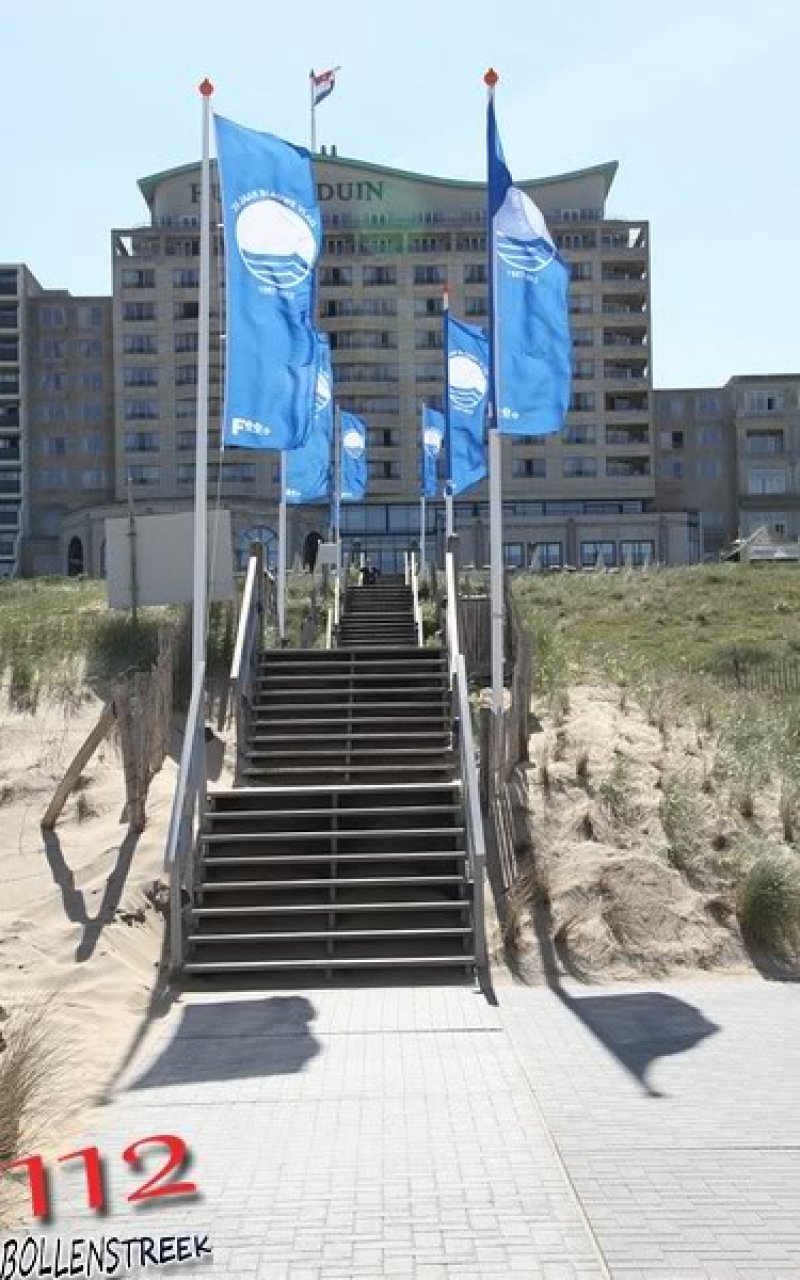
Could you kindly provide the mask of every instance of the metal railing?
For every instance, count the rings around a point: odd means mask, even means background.
[[[190,905],[193,897],[196,844],[206,806],[207,784],[205,762],[205,662],[197,663],[193,672],[192,691],[176,788],[170,820],[164,866],[169,875],[170,893],[170,966],[173,972],[182,966],[184,951],[184,894]]]
[[[473,892],[473,914],[476,966],[479,972],[485,970],[487,961],[484,896],[486,856],[479,784],[465,661],[460,646],[458,618],[458,592],[454,552],[447,551],[445,566],[445,582],[446,598],[445,625],[453,720],[459,753],[468,868]]]
[[[237,753],[237,779],[240,777],[252,707],[252,698],[259,645],[262,633],[264,606],[264,587],[263,554],[260,548],[249,559],[230,676],[235,702]]]
[[[419,593],[419,577],[416,552],[411,551],[408,561],[409,582],[412,592],[414,620],[417,636],[418,647],[423,647],[423,627],[422,614]]]

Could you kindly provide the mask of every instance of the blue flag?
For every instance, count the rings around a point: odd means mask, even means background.
[[[285,454],[286,474],[285,495],[287,504],[296,505],[327,499],[331,494],[331,461],[334,417],[332,387],[332,373],[329,341],[326,335],[316,333],[317,354],[315,396],[311,429],[304,445]]]
[[[226,378],[223,436],[224,444],[271,450],[293,450],[303,443],[311,426],[316,360],[313,315],[313,270],[320,249],[321,229],[309,153],[274,136],[246,129],[219,116],[215,117],[225,239],[227,307]]]
[[[422,492],[424,496],[434,498],[438,496],[439,489],[438,478],[438,463],[445,435],[445,422],[443,413],[423,404],[422,417]]]
[[[568,308],[569,271],[549,233],[542,213],[527,195],[514,185],[503,154],[495,120],[494,103],[489,101],[487,128],[489,212],[489,266],[491,285],[491,317],[496,349],[492,354],[492,377],[498,429],[503,434],[542,436],[560,430],[569,406],[572,352]]]
[[[481,329],[457,320],[446,310],[445,317],[447,436],[448,477],[453,495],[459,494],[485,477],[487,473],[487,453],[485,433],[485,416],[489,382],[489,360],[488,339]]]
[[[341,500],[346,501],[359,501],[364,498],[367,490],[366,427],[363,421],[350,412],[341,412],[340,418],[341,440]]]

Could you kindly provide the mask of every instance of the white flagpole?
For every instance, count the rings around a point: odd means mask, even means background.
[[[334,540],[336,545],[337,569],[337,576],[341,570],[341,492],[342,470],[341,412],[337,403],[334,408],[334,467],[335,473],[334,496]]]
[[[278,633],[280,643],[283,644],[286,634],[286,580],[287,558],[287,515],[286,492],[286,455],[284,450],[280,452],[280,490],[278,540],[277,594]]]
[[[504,651],[503,551],[502,540],[502,463],[501,436],[498,429],[497,411],[498,407],[499,339],[497,316],[497,281],[491,210],[488,206],[487,231],[487,243],[490,261],[492,307],[490,316],[491,330],[491,356],[492,372],[489,402],[488,449],[490,538],[491,668],[492,708],[496,714],[502,711],[504,703],[503,661]],[[491,68],[484,77],[487,88],[487,106],[493,102],[495,86],[499,78]],[[487,155],[487,196],[488,192],[488,159]]]
[[[314,72],[313,67],[309,73],[310,97],[310,147],[312,158],[316,153],[316,112],[315,95]]]
[[[424,494],[420,496],[420,573],[424,573],[425,568],[426,550],[426,500]]]
[[[209,373],[211,221],[210,192],[210,131],[212,84],[207,78],[198,86],[202,99],[202,150],[200,227],[199,333],[195,471],[194,545],[192,648],[193,675],[199,662],[204,662],[206,654],[206,633],[208,557],[207,536],[208,427]]]
[[[444,487],[445,497],[446,531],[446,551],[454,531],[452,481],[452,443],[450,425],[449,366],[447,344],[445,339],[444,350],[444,400],[443,404],[445,423],[445,483]],[[447,330],[447,318],[449,311],[449,290],[446,285],[443,292],[443,308],[444,318],[443,325],[446,336]]]

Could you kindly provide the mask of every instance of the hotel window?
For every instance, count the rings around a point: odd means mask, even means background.
[[[100,327],[103,322],[103,309],[99,306],[80,305],[77,309],[77,322],[79,328],[91,328]]]
[[[581,543],[580,553],[581,561],[581,567],[586,568],[595,567],[600,559],[606,567],[612,567],[616,565],[616,544],[612,541],[586,541]]]
[[[42,453],[47,456],[64,456],[67,452],[67,441],[66,437],[60,436],[45,436],[41,443]]]
[[[575,294],[571,293],[569,297],[569,310],[573,313],[591,313],[594,309],[594,300],[592,294]]]
[[[156,308],[154,302],[138,302],[125,302],[123,305],[123,320],[129,322],[151,322],[156,320]]]
[[[583,424],[577,425],[571,424],[562,429],[561,435],[562,443],[569,445],[594,445],[596,442],[596,424]]]
[[[198,368],[197,364],[176,365],[175,374],[175,379],[176,385],[182,386],[193,385],[197,385],[198,375]]]
[[[158,438],[156,434],[151,432],[126,432],[124,439],[125,452],[140,453],[160,452],[160,446]]]
[[[98,423],[103,421],[104,415],[103,405],[95,402],[84,404],[83,409],[82,416],[84,423]]]
[[[720,398],[718,394],[714,393],[702,393],[695,397],[695,409],[698,414],[717,415],[720,411]]]
[[[82,374],[82,386],[84,391],[101,391],[103,388],[103,375],[98,371],[89,371]]]
[[[420,363],[415,366],[415,375],[416,381],[440,381],[443,377],[443,370],[441,361],[427,363],[429,362]]]
[[[444,285],[447,281],[447,270],[445,266],[435,265],[418,265],[413,267],[413,285]]]
[[[40,380],[40,385],[42,390],[50,392],[62,392],[68,390],[69,380],[67,373],[55,371],[47,371],[42,374]]]
[[[488,315],[488,300],[484,298],[469,297],[465,299],[465,315],[472,317],[482,317]]]
[[[352,286],[353,280],[353,271],[351,266],[324,266],[320,268],[319,277],[321,286],[341,287],[344,286]]]
[[[147,269],[143,268],[123,268],[121,275],[121,281],[123,288],[155,288],[155,270],[151,268]]]
[[[432,330],[417,330],[415,334],[415,349],[420,350],[441,350],[443,347],[443,333],[441,329],[434,329]]]
[[[519,568],[524,566],[524,548],[523,543],[519,542],[503,543],[503,562],[505,568]]]
[[[193,353],[199,351],[199,334],[193,330],[186,332],[179,332],[174,335],[174,349],[176,353]]]
[[[82,338],[77,340],[76,345],[76,352],[79,357],[87,359],[92,358],[98,359],[102,357],[102,341],[98,338]]]
[[[722,442],[722,428],[721,424],[715,423],[701,425],[698,430],[697,440],[699,445],[707,447],[719,446]]]
[[[748,391],[745,396],[745,408],[748,413],[757,414],[764,414],[780,412],[784,409],[784,398],[782,393],[774,391]]]
[[[182,301],[174,304],[173,313],[175,321],[194,320],[198,319],[199,315],[199,301]]]
[[[123,370],[123,383],[125,387],[158,386],[158,369],[154,366],[126,366]]]
[[[173,270],[173,288],[198,288],[200,283],[199,276],[199,268],[181,268]]]
[[[255,463],[227,463],[222,468],[222,483],[254,483],[256,478],[256,467]],[[212,478],[216,478],[215,474]]]
[[[678,480],[683,478],[684,469],[682,460],[662,460],[659,465],[659,473],[662,479],[669,480]]]
[[[66,344],[62,339],[45,338],[40,341],[40,354],[42,359],[49,360],[60,360],[66,358]]]
[[[415,317],[422,318],[428,316],[440,316],[443,312],[443,300],[441,296],[429,298],[414,298],[414,313]]]
[[[595,392],[573,392],[569,406],[571,411],[580,412],[593,412],[595,409]]]
[[[196,441],[196,431],[182,430],[177,432],[176,439],[176,447],[178,451],[187,451],[195,449]]]
[[[781,494],[786,493],[786,473],[784,469],[772,468],[770,469],[750,469],[748,476],[748,493],[752,495]]]
[[[586,478],[597,477],[597,459],[585,456],[567,456],[563,457],[562,464],[562,474],[564,478]]]
[[[487,277],[487,268],[485,263],[478,264],[465,264],[463,276],[465,284],[485,284],[488,282]]]
[[[105,487],[106,483],[106,473],[104,468],[90,468],[84,469],[81,473],[81,487],[85,489],[97,489]]]
[[[159,483],[160,471],[157,465],[134,464],[128,466],[127,471],[128,476],[132,485],[142,486],[145,485],[154,485]]]
[[[683,431],[661,431],[659,434],[659,442],[662,450],[670,450],[679,451],[683,450],[685,441]]]
[[[45,468],[40,470],[39,475],[39,484],[41,488],[50,489],[55,489],[66,488],[68,485],[68,473],[66,469],[60,468]]]
[[[177,467],[177,479],[178,483],[193,483],[195,476],[195,463],[180,463]]]
[[[157,338],[156,334],[126,333],[123,337],[123,354],[158,354]]]
[[[397,364],[373,363],[366,363],[362,364],[338,364],[336,373],[339,384],[365,382],[383,382],[394,383],[399,381],[399,372]]]
[[[397,270],[395,266],[365,266],[363,269],[363,284],[366,286],[396,286],[397,282]]]
[[[487,247],[485,235],[459,235],[457,239],[457,250],[460,252],[480,252],[485,253]]]
[[[570,264],[571,278],[574,280],[591,280],[593,277],[593,267],[592,262],[582,261],[580,262],[573,262]]]
[[[67,422],[70,416],[67,404],[57,403],[38,405],[36,412],[37,421],[46,422]]]
[[[573,346],[577,347],[594,346],[594,331],[589,327],[577,327],[572,330]]]
[[[41,327],[61,327],[65,325],[66,321],[66,312],[64,308],[60,306],[43,306],[38,312],[39,323]]]
[[[196,417],[197,409],[197,401],[193,398],[178,398],[175,402],[175,419],[192,419]]]
[[[123,416],[126,421],[145,420],[154,420],[159,418],[159,405],[157,401],[147,400],[125,400],[123,410]]]
[[[541,457],[530,459],[525,459],[515,458],[512,462],[512,476],[515,478],[546,478],[546,459]]]
[[[620,557],[622,565],[630,565],[634,567],[642,567],[655,559],[655,543],[651,540],[623,540],[620,544]]]
[[[369,460],[368,465],[370,478],[381,480],[400,480],[400,463],[396,461]]]
[[[563,544],[557,540],[550,542],[536,542],[529,544],[529,564],[545,569],[561,568],[563,564]]]
[[[747,455],[778,455],[784,453],[784,434],[782,430],[777,431],[747,432],[745,440],[746,451]]]
[[[369,430],[369,443],[376,447],[396,447],[400,441],[399,431],[391,428]]]
[[[623,478],[641,477],[650,475],[650,459],[645,457],[626,458],[622,457],[608,457],[606,461],[606,475],[610,477]]]
[[[90,456],[103,454],[105,451],[105,443],[103,437],[97,433],[83,436],[81,443],[81,452]]]
[[[342,408],[358,414],[367,414],[371,413],[395,415],[399,414],[399,395],[350,395],[342,398]]]
[[[582,359],[574,360],[574,377],[577,379],[592,379],[595,375],[595,362],[592,360]]]
[[[711,480],[716,480],[720,479],[722,471],[721,461],[716,458],[699,459],[697,466],[697,472],[700,479]]]

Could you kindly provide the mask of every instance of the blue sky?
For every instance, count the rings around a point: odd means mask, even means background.
[[[217,85],[216,107],[225,115],[305,143],[308,138],[307,68],[342,64],[338,88],[319,110],[319,142],[335,142],[343,155],[454,177],[483,177],[483,73],[489,63],[499,69],[498,113],[511,172],[529,178],[617,158],[620,167],[608,211],[652,222],[654,376],[658,386],[717,384],[733,374],[800,370],[800,94],[800,4],[792,0],[579,0],[546,6],[512,0],[409,0],[398,6],[355,0],[310,0],[296,5],[257,0],[116,3],[112,0],[6,0],[1,5],[5,117],[0,260],[27,260],[44,285],[85,292],[110,290],[110,228],[146,220],[136,178],[196,158],[199,148],[198,81],[207,73]]]

